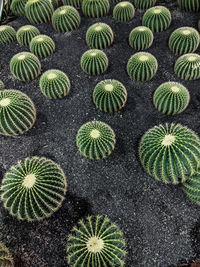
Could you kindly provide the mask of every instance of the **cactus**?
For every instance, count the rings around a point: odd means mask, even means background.
[[[70,81],[66,74],[60,70],[52,69],[47,71],[41,76],[40,81],[40,87],[41,91],[47,98],[52,99],[62,98],[68,94],[70,90]]]
[[[30,47],[30,51],[38,57],[41,58],[47,57],[52,54],[55,50],[55,44],[53,40],[49,36],[45,35],[38,35],[32,39],[29,46]]]
[[[178,58],[175,64],[174,69],[175,74],[180,78],[186,80],[195,80],[200,78],[200,55],[192,53],[188,54],[185,54]]]
[[[83,0],[82,3],[82,11],[85,16],[90,17],[96,18],[100,17],[105,16],[108,14],[110,7],[110,5],[109,0]]]
[[[59,32],[66,32],[71,31],[77,28],[80,24],[81,19],[79,14],[77,10],[74,7],[70,6],[61,6],[53,13],[52,20],[52,24],[54,29]]]
[[[22,52],[13,56],[10,62],[10,68],[11,72],[15,78],[21,81],[27,82],[34,79],[40,74],[41,70],[41,65],[39,60],[34,54],[27,52]]]
[[[193,131],[182,125],[173,123],[156,126],[147,131],[143,136],[140,142],[139,147],[139,154],[142,165],[149,175],[153,176],[157,180],[166,183],[178,184],[180,181],[183,182],[196,172],[200,163],[199,161],[200,157],[200,139]]]
[[[14,262],[12,257],[9,251],[6,246],[2,243],[0,243],[0,266],[3,267],[14,267]]]
[[[97,108],[98,108],[102,111],[111,113],[119,110],[125,105],[127,98],[127,93],[126,89],[122,83],[116,80],[103,80],[97,84],[93,92],[93,100]]]
[[[153,100],[155,107],[161,112],[165,114],[172,115],[174,115],[180,113],[185,110],[188,105],[190,100],[190,96],[189,92],[186,87],[185,87],[179,83],[175,82],[167,82],[162,84],[158,87],[154,93]]]
[[[4,204],[4,207],[9,211],[10,215],[17,217],[17,219],[22,220],[32,221],[41,220],[52,215],[56,211],[59,209],[65,196],[67,184],[65,175],[63,171],[56,163],[49,159],[42,157],[34,157],[30,158],[26,158],[23,162],[19,160],[17,166],[12,166],[8,172],[5,175],[2,181],[1,192],[2,190],[1,198]]]
[[[76,139],[76,143],[79,150],[81,154],[90,159],[94,159],[98,160],[102,158],[105,158],[110,155],[115,146],[116,141],[115,138],[115,134],[113,130],[112,130],[110,126],[103,122],[94,120],[95,121],[88,122],[82,125],[77,134]]]
[[[154,32],[161,32],[165,30],[170,26],[171,22],[171,15],[170,10],[163,6],[156,6],[147,10],[143,16],[142,23],[142,25],[148,27]]]
[[[10,26],[6,25],[2,25],[1,27],[0,25],[0,45],[3,44],[8,44],[16,40],[16,32],[14,28]]]
[[[82,55],[81,60],[81,67],[84,72],[90,75],[99,75],[103,73],[107,70],[109,62],[108,63],[108,59],[106,55],[103,51],[96,49],[92,49],[87,51]]]
[[[10,8],[13,14],[17,16],[24,16],[25,14],[25,6],[28,0],[13,0],[11,4]]]
[[[62,0],[64,6],[65,5],[69,5],[74,7],[77,8],[81,7],[82,3],[82,0]]]
[[[193,12],[198,12],[200,9],[200,4],[199,0],[178,0],[178,4],[180,8],[186,10],[184,11]]]
[[[172,52],[177,55],[182,55],[188,53],[192,53],[197,50],[197,49],[199,45],[200,39],[198,31],[196,29],[189,27],[182,27],[177,29],[171,34],[171,35],[169,39],[169,47]]]
[[[152,45],[154,38],[152,31],[148,28],[144,26],[138,26],[131,31],[129,35],[129,45],[134,49],[139,50],[143,50],[147,49]]]
[[[37,24],[44,23],[50,21],[54,10],[53,6],[49,0],[28,0],[28,1],[25,6],[25,14],[28,20],[33,24]]]
[[[127,72],[131,79],[138,81],[143,81],[141,82],[147,81],[151,79],[155,76],[156,73],[158,68],[158,64],[156,59],[152,54],[145,52],[139,52],[135,54],[129,59],[127,66]]]
[[[87,29],[86,38],[86,42],[87,44],[90,48],[103,49],[110,46],[113,42],[114,38],[113,32],[110,26],[104,23],[96,23],[89,27],[88,31]]]
[[[114,7],[113,12],[113,18],[118,21],[120,21],[122,22],[131,20],[134,16],[135,15],[135,11],[134,7],[131,3],[127,1],[124,1],[119,3]]]
[[[22,46],[29,46],[30,43],[32,39],[33,38],[41,33],[40,32],[35,26],[30,25],[26,25],[21,27],[20,27],[17,32],[17,39],[18,43]]]
[[[95,216],[89,216],[79,221],[76,227],[73,228],[71,233],[68,238],[67,246],[68,260],[69,265],[75,267],[82,266],[101,267],[105,266],[106,267],[110,266],[115,267],[123,267],[125,264],[125,257],[127,253],[125,249],[126,244],[122,232],[119,228],[115,223],[111,222],[109,218],[97,215]]]
[[[156,0],[133,0],[134,6],[138,9],[139,9],[143,10],[148,9],[154,6],[155,6],[156,2]]]
[[[4,89],[5,87],[5,86],[2,80],[0,80],[0,90]]]
[[[55,10],[58,6],[58,0],[49,0]]]
[[[4,90],[0,90],[0,133],[1,135],[12,136],[22,134],[29,130],[33,125],[35,123],[36,117],[36,112],[34,104],[28,96],[20,91],[11,89],[7,90],[6,89]]]

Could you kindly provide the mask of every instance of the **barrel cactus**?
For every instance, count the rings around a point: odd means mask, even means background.
[[[152,54],[145,52],[139,52],[135,54],[129,59],[127,66],[127,72],[131,79],[142,82],[150,80],[154,77],[156,73],[158,68],[158,64],[156,59]]]
[[[74,7],[70,6],[61,6],[53,13],[52,22],[53,27],[56,31],[61,32],[66,32],[71,31],[77,28],[80,24],[81,19],[79,13]]]
[[[92,49],[87,51],[82,55],[81,60],[81,67],[84,72],[90,75],[99,75],[103,73],[107,70],[108,66],[108,59],[106,55],[103,51],[96,49]]]
[[[186,11],[191,12],[198,12],[200,9],[200,4],[199,0],[178,0],[178,4],[180,8]]]
[[[113,17],[115,20],[120,21],[122,22],[131,20],[134,17],[135,13],[135,9],[131,2],[125,1],[123,1],[119,3],[114,7],[113,12]]]
[[[108,79],[109,80],[104,80],[98,83],[95,88],[93,92],[93,100],[97,108],[98,108],[102,111],[111,113],[119,110],[125,105],[127,98],[127,93],[126,89],[122,83],[116,80],[112,80]]]
[[[5,86],[2,80],[0,80],[0,90],[4,89],[5,87]]]
[[[81,7],[82,3],[82,0],[62,0],[63,4],[64,5],[68,5],[72,6],[76,8]]]
[[[90,17],[96,18],[104,16],[108,14],[110,7],[110,5],[109,0],[83,0],[82,3],[82,11],[85,16]]]
[[[34,79],[40,74],[41,70],[41,65],[39,60],[34,54],[27,52],[22,52],[13,56],[10,62],[10,68],[11,72],[15,78],[21,81],[27,82],[32,80]]]
[[[110,46],[113,42],[114,38],[113,32],[110,26],[104,23],[96,23],[89,27],[88,31],[87,29],[86,38],[86,42],[87,44],[90,48],[103,49]]]
[[[14,28],[10,26],[6,25],[2,25],[1,27],[0,25],[0,44],[8,44],[16,40],[16,32]]]
[[[3,267],[14,267],[14,262],[12,257],[7,247],[4,247],[6,246],[2,243],[0,243],[0,266]]]
[[[28,0],[28,1],[25,6],[25,14],[27,18],[32,24],[36,24],[45,23],[51,20],[52,15],[54,10],[53,6],[49,0]]]
[[[89,216],[79,221],[77,226],[73,228],[71,233],[68,238],[67,246],[68,260],[69,265],[73,267],[80,266],[100,266],[124,267],[125,263],[125,257],[127,253],[125,249],[126,245],[122,232],[119,228],[115,223],[111,222],[109,218],[97,215],[95,216]]]
[[[79,150],[81,154],[90,159],[94,159],[98,160],[102,158],[105,158],[110,155],[114,148],[116,143],[115,134],[111,127],[105,123],[99,121],[93,120],[95,121],[88,122],[82,125],[79,130],[76,137],[76,143]]]
[[[25,133],[27,131],[34,125],[36,118],[36,112],[34,104],[28,96],[20,91],[11,89],[7,90],[6,89],[4,90],[0,90],[0,134],[3,135],[9,136],[13,136]]]
[[[60,70],[52,69],[50,70],[49,70],[44,73],[43,74],[40,79],[40,87],[41,91],[47,98],[52,99],[62,98],[68,94],[70,90],[70,81],[66,74]]]
[[[10,215],[17,217],[18,220],[36,221],[41,220],[50,216],[59,209],[65,197],[66,190],[67,186],[66,178],[64,173],[62,169],[53,161],[49,159],[42,157],[35,157],[30,158],[26,158],[23,162],[19,160],[16,166],[12,166],[8,172],[5,175],[2,181],[1,190],[1,198],[4,204],[4,207],[9,211]]]
[[[170,10],[163,6],[156,6],[147,10],[143,16],[142,23],[142,25],[148,27],[154,32],[161,32],[165,30],[170,26],[171,22],[171,15]]]
[[[138,9],[139,9],[143,10],[148,9],[154,6],[155,6],[156,2],[156,0],[133,0],[134,6]]]
[[[17,16],[24,16],[25,14],[25,6],[28,0],[13,0],[11,3],[11,4],[10,8],[13,14]]]
[[[138,26],[131,31],[129,35],[129,45],[133,48],[137,50],[143,50],[147,49],[152,45],[154,38],[152,31],[147,27],[143,26]]]
[[[179,182],[183,182],[187,180],[189,176],[193,175],[197,170],[200,164],[200,139],[193,131],[182,125],[173,123],[167,124],[156,126],[148,130],[143,136],[140,142],[139,147],[139,154],[141,162],[143,166],[147,173],[159,181],[166,183],[178,184]]]
[[[30,47],[30,51],[38,57],[40,58],[44,58],[49,56],[50,55],[55,51],[55,44],[53,40],[49,36],[45,35],[38,35],[32,39],[29,46]]]
[[[26,25],[21,27],[20,27],[17,32],[17,39],[18,43],[22,46],[29,46],[30,43],[32,39],[33,38],[41,33],[40,32],[35,26],[30,25]]]
[[[200,55],[194,53],[190,53],[188,54],[182,55],[182,56],[178,58],[175,64],[174,69],[176,75],[180,78],[186,80],[195,80],[200,78]]]
[[[153,100],[155,107],[161,112],[165,114],[172,115],[174,115],[180,113],[186,109],[188,105],[190,100],[190,96],[189,92],[186,87],[185,88],[182,84],[175,82],[167,82],[162,84],[158,87],[154,93]]]

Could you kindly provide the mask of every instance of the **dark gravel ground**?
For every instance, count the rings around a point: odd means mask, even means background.
[[[64,99],[56,101],[51,101],[45,98],[41,93],[38,86],[39,78],[29,83],[23,83],[13,78],[9,70],[9,62],[14,54],[28,49],[20,46],[16,42],[6,46],[0,46],[0,77],[4,82],[7,88],[18,89],[30,96],[36,105],[38,116],[35,126],[25,135],[17,137],[0,137],[0,176],[2,177],[11,165],[22,159],[36,155],[50,158],[60,164],[67,176],[68,182],[68,190],[65,201],[59,211],[48,219],[41,222],[30,223],[18,221],[10,216],[0,204],[0,240],[10,248],[18,267],[62,267],[67,266],[65,249],[67,237],[72,227],[81,218],[89,214],[100,214],[108,216],[122,228],[127,242],[127,267],[168,267],[191,261],[200,255],[200,208],[189,201],[179,186],[166,185],[157,182],[146,174],[141,165],[138,158],[138,142],[146,130],[155,125],[165,122],[179,122],[200,134],[199,114],[200,108],[199,81],[183,81],[174,76],[173,69],[176,58],[169,50],[167,44],[170,33],[175,29],[181,26],[191,26],[197,28],[198,14],[181,12],[175,3],[164,3],[167,1],[157,1],[169,8],[172,14],[173,22],[167,31],[155,34],[155,40],[152,47],[147,50],[158,58],[159,68],[157,74],[152,81],[143,83],[131,81],[126,72],[126,64],[131,55],[137,52],[128,46],[128,35],[132,28],[141,24],[142,12],[137,10],[134,19],[128,23],[117,23],[112,17],[111,13],[107,16],[100,19],[90,19],[82,17],[81,27],[70,33],[61,34],[54,31],[50,23],[38,25],[39,31],[52,37],[56,44],[56,52],[48,58],[41,60],[43,72],[52,68],[57,68],[65,72],[71,80],[72,88],[69,96]],[[81,70],[79,62],[82,53],[88,49],[85,42],[85,34],[88,27],[96,21],[102,21],[108,23],[115,32],[115,41],[113,46],[105,50],[110,62],[109,68],[105,75],[94,77],[89,77]],[[91,161],[80,155],[76,147],[75,139],[77,131],[82,124],[93,119],[101,120],[109,124],[115,131],[117,138],[116,148],[108,159],[97,161]],[[187,109],[179,115],[173,116],[166,116],[159,113],[152,104],[152,95],[154,91],[161,83],[168,81],[177,81],[182,83],[189,89],[191,96],[191,102]],[[112,115],[103,113],[96,109],[92,101],[91,96],[96,83],[106,78],[118,79],[126,86],[128,93],[127,104],[123,110]],[[20,18],[10,23],[16,30],[21,26],[30,23],[24,18]]]

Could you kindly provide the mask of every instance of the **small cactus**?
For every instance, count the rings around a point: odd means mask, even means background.
[[[115,20],[123,22],[131,20],[134,16],[135,15],[135,11],[134,7],[130,2],[126,1],[123,1],[119,3],[114,7],[113,12],[113,17]]]
[[[5,175],[2,181],[1,192],[2,192],[1,197],[5,208],[9,211],[10,215],[17,217],[18,220],[38,221],[50,216],[59,209],[63,201],[66,192],[67,184],[65,175],[63,171],[56,163],[49,159],[42,157],[34,157],[30,158],[26,158],[23,162],[19,160],[17,166],[12,166],[8,172]]]
[[[172,115],[174,115],[180,113],[186,109],[188,105],[190,100],[190,96],[189,92],[186,87],[185,87],[179,83],[175,82],[167,82],[162,84],[158,87],[154,93],[153,100],[155,107],[161,112],[165,114]]]
[[[16,40],[16,32],[14,28],[10,26],[6,25],[2,25],[1,27],[0,25],[0,44],[8,44]]]
[[[36,24],[45,23],[51,20],[52,15],[54,10],[53,6],[49,0],[28,0],[28,1],[25,6],[25,13],[27,18],[32,24]]]
[[[90,48],[103,49],[110,46],[113,42],[114,38],[113,32],[110,26],[104,23],[96,23],[89,27],[88,31],[87,29],[86,38],[86,42],[87,44]]]
[[[82,0],[62,0],[64,6],[65,5],[69,5],[74,7],[77,8],[81,7],[82,3]]]
[[[0,243],[0,266],[3,267],[14,267],[14,262],[12,257],[9,251],[6,246],[2,243]]]
[[[127,253],[125,249],[126,244],[124,239],[123,234],[119,228],[115,223],[111,222],[109,218],[97,215],[95,216],[89,216],[79,221],[76,227],[73,228],[71,233],[68,239],[67,246],[68,260],[68,264],[73,267],[83,266],[100,267],[106,267],[110,266],[115,267],[123,267],[125,264],[125,257]]]
[[[125,105],[127,98],[127,93],[126,89],[122,83],[116,80],[103,80],[97,84],[93,92],[93,100],[97,108],[98,108],[102,111],[111,113],[119,110]]]
[[[200,4],[199,0],[178,0],[178,4],[180,8],[188,12],[198,12],[200,9]]]
[[[28,0],[13,0],[11,3],[11,4],[10,8],[13,14],[17,16],[24,16],[25,14],[25,6]]]
[[[5,87],[5,86],[2,80],[0,80],[0,90],[4,89]]]
[[[148,130],[143,136],[140,142],[139,147],[139,154],[141,162],[146,172],[157,180],[166,183],[178,184],[180,181],[183,182],[196,172],[200,163],[199,161],[200,157],[200,139],[193,131],[182,125],[173,123],[156,126]]]
[[[135,54],[129,59],[127,66],[127,72],[131,79],[142,82],[150,80],[154,77],[156,73],[158,68],[158,64],[156,59],[152,54],[145,52],[139,52]]]
[[[148,9],[154,6],[155,6],[156,2],[156,0],[133,0],[134,6],[138,9],[139,9],[143,10]]]
[[[103,73],[107,70],[109,62],[108,63],[108,59],[106,55],[103,51],[96,49],[92,49],[87,51],[82,55],[81,60],[81,67],[84,72],[90,75],[99,75]]]
[[[20,91],[11,89],[7,90],[6,89],[4,90],[0,90],[0,133],[1,135],[12,136],[22,134],[29,130],[34,124],[36,119],[36,112],[34,104],[28,96]]]
[[[79,27],[81,19],[79,13],[74,7],[70,6],[61,6],[53,13],[52,20],[52,24],[54,29],[59,32],[66,32],[71,31]]]
[[[147,10],[143,16],[142,23],[142,25],[148,27],[154,32],[161,32],[165,30],[170,26],[171,22],[171,15],[170,10],[163,6],[156,6]]]
[[[17,39],[18,43],[22,46],[29,46],[30,43],[32,39],[33,38],[41,33],[40,32],[35,26],[30,25],[26,25],[21,27],[20,27],[17,32]]]
[[[175,74],[180,78],[186,80],[195,80],[200,78],[200,55],[192,53],[188,54],[185,54],[178,58],[175,64],[174,69]]]
[[[147,49],[152,45],[154,38],[152,31],[147,27],[143,26],[138,26],[131,31],[129,35],[129,45],[134,49],[139,50],[143,50]]]
[[[106,16],[108,14],[110,7],[110,5],[109,0],[83,0],[82,3],[82,11],[84,15],[88,17],[99,18],[99,17]]]
[[[43,74],[40,79],[40,87],[41,91],[47,98],[52,99],[62,98],[68,94],[70,90],[70,81],[66,74],[60,70],[52,69],[50,70],[49,70],[44,73]]]
[[[98,160],[102,158],[105,158],[110,155],[115,146],[116,141],[114,132],[109,125],[100,121],[93,120],[95,121],[88,122],[83,125],[82,125],[77,134],[76,139],[76,143],[79,150],[81,154],[90,159],[94,159]]]
[[[41,65],[39,60],[34,54],[27,52],[22,52],[13,56],[10,62],[10,68],[11,72],[15,78],[21,81],[27,82],[32,80],[34,79],[40,74],[41,70]]]
[[[55,44],[53,40],[49,36],[45,35],[38,35],[32,39],[29,46],[30,47],[30,51],[38,57],[40,58],[44,58],[49,56],[50,55],[55,51]]]
[[[182,27],[177,29],[171,34],[171,35],[169,39],[169,47],[172,52],[176,55],[182,55],[188,53],[192,53],[196,51],[199,45],[200,41],[200,39],[199,34],[197,30],[191,27]]]

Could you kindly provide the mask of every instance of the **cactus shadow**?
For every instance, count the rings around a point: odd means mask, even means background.
[[[195,258],[200,258],[200,253],[199,249],[200,245],[200,216],[199,218],[195,225],[190,232],[191,242],[192,246],[195,256]]]
[[[38,112],[36,119],[36,121],[34,125],[33,124],[33,128],[28,131],[25,135],[28,136],[37,136],[42,134],[46,132],[48,127],[48,121],[46,115],[45,115],[42,113]]]

